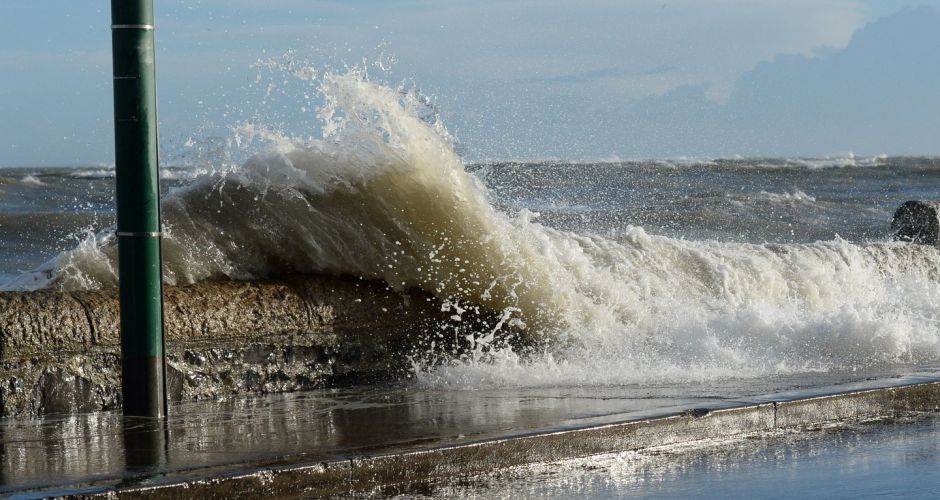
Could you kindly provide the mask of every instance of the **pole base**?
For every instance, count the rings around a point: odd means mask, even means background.
[[[123,410],[124,416],[164,418],[167,413],[165,390],[165,367],[161,357],[148,357],[126,356],[122,359],[122,378]]]

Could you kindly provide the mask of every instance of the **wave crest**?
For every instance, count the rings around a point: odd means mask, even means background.
[[[265,139],[270,148],[239,166],[204,175],[169,193],[163,203],[165,272],[171,285],[223,278],[248,279],[295,273],[333,273],[383,279],[396,289],[420,287],[452,305],[473,304],[504,312],[504,321],[528,326],[529,335],[551,338],[541,351],[521,355],[507,347],[474,350],[467,357],[440,365],[415,361],[421,383],[449,386],[615,384],[704,379],[796,371],[866,367],[887,363],[928,362],[940,360],[940,325],[934,309],[940,297],[940,255],[936,249],[893,244],[856,245],[842,240],[802,245],[767,245],[681,240],[652,235],[634,226],[607,237],[559,231],[537,224],[537,215],[524,209],[511,216],[495,209],[480,181],[466,171],[443,124],[424,115],[427,104],[414,94],[378,85],[354,71],[343,74],[307,72],[318,77],[325,104],[319,112],[325,129],[321,140],[300,141],[260,127],[243,127],[241,134]],[[114,237],[104,233],[87,238],[81,245],[13,283],[18,288],[84,288],[116,285]],[[788,194],[763,193],[772,200],[811,202],[813,198],[799,191]],[[485,348],[492,332],[481,332],[476,344]]]

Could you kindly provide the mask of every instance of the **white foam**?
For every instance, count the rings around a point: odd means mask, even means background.
[[[71,178],[88,179],[102,179],[113,178],[115,174],[114,166],[99,168],[84,168],[76,169],[68,174]]]
[[[35,186],[39,186],[44,185],[42,181],[33,175],[27,175],[19,181],[24,184],[34,185]]]
[[[940,360],[940,328],[935,306],[940,298],[940,253],[934,248],[889,244],[861,246],[840,240],[804,245],[764,245],[669,239],[632,227],[610,237],[573,234],[541,226],[525,209],[512,216],[496,211],[480,181],[466,172],[442,124],[419,119],[420,98],[373,83],[355,71],[344,74],[314,72],[326,101],[320,112],[325,128],[323,140],[301,142],[260,127],[246,127],[241,133],[265,138],[270,148],[236,168],[203,175],[165,197],[166,234],[164,252],[168,283],[186,283],[223,277],[242,279],[297,272],[323,272],[383,279],[396,288],[421,287],[451,304],[479,304],[504,313],[505,323],[525,324],[530,336],[548,339],[543,351],[524,355],[492,345],[491,331],[480,332],[468,356],[438,367],[416,358],[417,377],[422,384],[469,388],[511,385],[583,385],[694,381],[737,376],[874,366],[891,363]],[[114,240],[100,234],[17,282],[15,287],[55,286],[69,288],[115,285]],[[794,200],[812,199],[799,191],[785,195]]]
[[[869,156],[858,156],[853,153],[816,158],[790,158],[786,159],[786,164],[790,166],[806,167],[812,169],[837,168],[866,167],[877,167],[885,164],[888,156],[884,154]]]
[[[759,197],[772,202],[786,202],[790,203],[797,202],[807,202],[811,203],[816,201],[816,198],[798,189],[797,189],[792,192],[777,193],[764,191],[759,192]]]

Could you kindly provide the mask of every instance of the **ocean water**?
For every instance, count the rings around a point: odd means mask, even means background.
[[[309,72],[321,95],[322,139],[298,138],[257,124],[238,126],[223,147],[249,152],[241,162],[228,152],[164,170],[165,273],[168,284],[277,276],[292,273],[329,273],[386,280],[394,289],[421,288],[438,296],[456,315],[477,305],[502,312],[503,321],[475,334],[473,353],[441,364],[414,359],[419,384],[443,387],[610,385],[713,380],[811,371],[850,370],[940,361],[940,252],[935,248],[891,242],[890,218],[904,200],[940,198],[940,158],[900,157],[758,158],[579,161],[464,162],[456,152],[456,141],[418,95],[372,82],[358,71],[342,73]],[[97,288],[116,285],[112,167],[0,169],[0,288],[8,290]],[[499,329],[511,324],[522,329],[537,347],[519,353],[495,340]]]

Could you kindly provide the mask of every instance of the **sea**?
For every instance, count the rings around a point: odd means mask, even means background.
[[[294,273],[339,275],[383,280],[396,290],[419,288],[437,296],[457,317],[473,306],[498,312],[503,320],[475,334],[473,353],[442,363],[415,362],[416,383],[429,387],[462,388],[620,385],[695,382],[809,372],[854,371],[940,362],[940,249],[892,241],[891,221],[894,210],[906,200],[940,200],[940,157],[882,156],[676,158],[648,160],[587,160],[467,161],[459,153],[459,142],[416,94],[372,81],[357,71],[317,74],[323,136],[301,138],[255,123],[235,126],[216,156],[199,154],[196,161],[163,162],[162,173],[165,281],[172,286],[213,280],[270,278]],[[117,286],[113,165],[62,168],[24,167],[0,169],[0,290],[77,290]],[[523,350],[496,341],[501,329],[522,331],[536,347]]]

